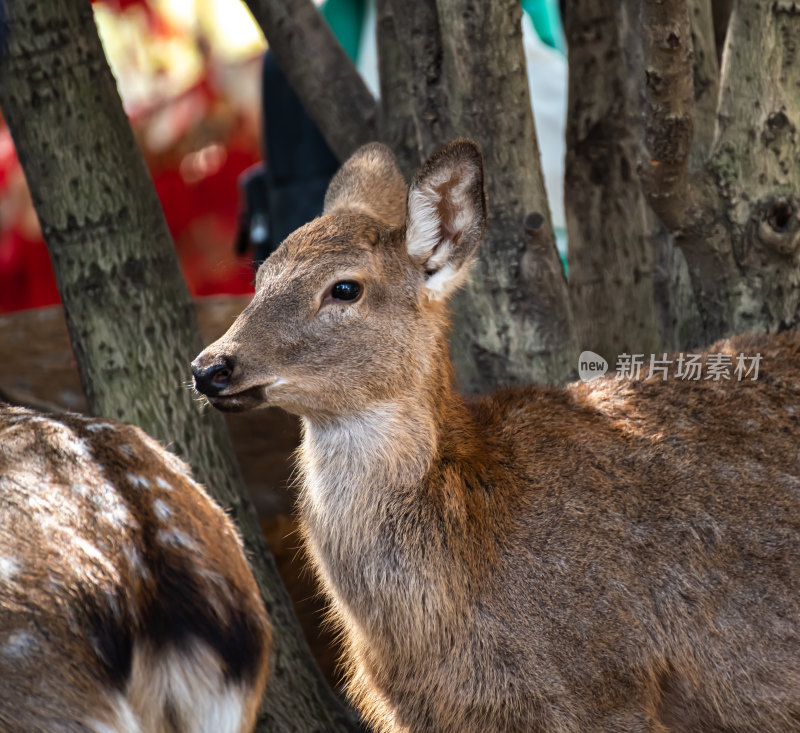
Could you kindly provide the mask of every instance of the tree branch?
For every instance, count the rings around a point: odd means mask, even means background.
[[[377,0],[376,5],[377,26],[376,36],[381,98],[379,105],[379,139],[391,148],[395,155],[400,169],[407,181],[421,160],[414,121],[412,93],[407,78],[407,67],[408,59],[399,39],[391,0]]]
[[[361,145],[377,138],[377,104],[352,63],[311,0],[245,0],[254,17],[261,27],[280,67],[309,115],[317,125],[326,141],[339,160],[343,161]]]
[[[689,157],[692,141],[694,117],[694,59],[688,10],[688,0],[645,0],[642,7],[643,49],[645,68],[645,143],[648,159],[642,163],[641,172],[643,185],[651,206],[668,228],[674,231],[684,228],[690,222],[695,209],[690,188]]]

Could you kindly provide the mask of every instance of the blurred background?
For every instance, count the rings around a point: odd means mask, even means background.
[[[155,184],[192,296],[252,293],[252,260],[267,255],[238,230],[251,228],[252,200],[269,187],[274,246],[290,231],[316,215],[336,163],[310,120],[305,119],[297,101],[277,70],[262,64],[267,42],[244,4],[238,0],[92,0],[96,23],[124,105]],[[0,314],[60,303],[49,257],[9,133],[0,116]],[[566,236],[562,198],[566,80],[565,47],[556,0],[523,0],[526,61],[539,72],[529,75],[544,170],[559,247],[566,267]],[[375,95],[379,94],[374,33],[375,7],[371,0],[316,0],[327,22]],[[273,159],[271,178],[237,186],[240,175],[263,157]],[[277,124],[265,135],[262,117],[264,108]],[[300,194],[310,199],[309,206],[290,212]],[[262,96],[262,67],[264,71],[264,88],[273,92]]]
[[[252,274],[249,256],[234,254],[239,208],[237,176],[260,159],[260,105],[261,59],[267,43],[244,5],[235,0],[96,0],[93,4],[97,26],[121,96],[157,190],[192,295],[251,293]],[[6,124],[0,122],[0,313],[58,304],[59,298],[49,258]]]

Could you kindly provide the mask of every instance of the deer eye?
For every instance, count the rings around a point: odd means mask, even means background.
[[[358,299],[361,294],[361,286],[358,282],[350,280],[336,282],[332,287],[330,293],[331,297],[335,300],[352,302]]]

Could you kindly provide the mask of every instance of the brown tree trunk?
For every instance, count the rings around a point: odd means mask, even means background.
[[[188,364],[201,347],[189,297],[157,198],[123,110],[94,25],[90,3],[70,0],[8,0],[8,50],[0,68],[0,105],[14,139],[53,262],[82,381],[92,413],[121,419],[138,425],[182,455],[218,502],[233,510],[276,632],[272,681],[259,724],[262,731],[354,730],[347,714],[319,674],[292,613],[290,601],[280,581],[239,474],[226,429],[217,412],[201,408],[188,387]]]
[[[455,136],[451,123],[449,106],[442,66],[442,38],[435,0],[418,0],[412,4],[401,0],[377,0],[379,65],[381,92],[379,124],[380,139],[392,148],[396,155],[403,174],[409,179],[419,166],[439,145]]]
[[[577,366],[577,349],[565,277],[556,247],[545,189],[531,107],[521,29],[521,10],[517,0],[499,0],[489,3],[472,0],[437,0],[439,25],[442,30],[442,70],[452,131],[478,141],[484,152],[490,215],[487,232],[470,283],[456,299],[452,347],[462,387],[469,392],[489,391],[503,385],[558,381],[571,377]]]
[[[683,0],[668,4],[649,0],[643,4],[643,30],[645,41],[647,158],[642,179],[652,207],[670,229],[686,257],[702,324],[701,341],[708,342],[731,333],[754,329],[771,331],[797,325],[800,320],[800,171],[797,155],[797,127],[800,122],[800,98],[796,91],[800,82],[800,16],[793,2],[759,3],[737,2],[730,17],[720,76],[715,130],[709,135],[699,111],[702,104],[692,93],[692,80],[697,72],[689,26],[690,6]],[[698,135],[713,141],[705,156],[695,143]]]
[[[424,0],[410,5],[396,0],[379,1],[379,49],[382,93],[380,137],[398,152],[407,176],[442,142],[457,135],[471,137],[481,145],[485,159],[490,216],[489,225],[472,278],[454,304],[454,330],[450,341],[461,388],[468,392],[486,392],[502,385],[567,379],[575,370],[577,353],[565,281],[555,245],[533,123],[522,42],[520,6],[514,0],[486,3],[458,0]]]
[[[569,282],[579,346],[604,356],[613,366],[619,353],[656,353],[661,345],[654,294],[652,245],[657,226],[650,213],[637,173],[641,135],[641,106],[634,68],[637,60],[638,13],[633,2],[608,3],[603,0],[576,0],[571,3],[565,28],[569,52],[569,85],[566,140],[565,201],[569,247]]]
[[[566,24],[570,66],[565,197],[569,234],[570,288],[580,345],[606,356],[611,362],[621,352],[648,354],[663,350],[676,350],[703,342],[702,328],[685,257],[673,237],[653,213],[641,188],[644,90],[641,5],[638,1],[612,4],[590,0],[573,0],[569,5]],[[698,118],[691,153],[701,161],[707,156],[714,129],[718,76],[710,3],[706,0],[694,0],[692,7],[692,33],[697,51],[694,56],[694,95]]]

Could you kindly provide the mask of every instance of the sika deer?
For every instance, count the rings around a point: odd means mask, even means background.
[[[800,731],[800,339],[796,332],[724,341],[715,350],[763,356],[757,381],[601,380],[588,384],[508,390],[467,402],[453,390],[447,343],[446,299],[467,276],[486,222],[481,155],[473,143],[461,140],[440,149],[419,171],[408,192],[387,148],[376,144],[362,148],[345,164],[330,186],[323,216],[293,233],[258,271],[256,296],[227,333],[193,362],[196,385],[217,408],[235,410],[275,405],[303,416],[301,520],[314,564],[348,644],[349,692],[367,720],[380,731],[545,731],[552,733],[599,731]]]
[[[187,466],[135,427],[70,414],[48,415],[0,405],[0,729],[5,733],[240,733],[252,730],[268,671],[271,629],[233,524],[191,477]]]

